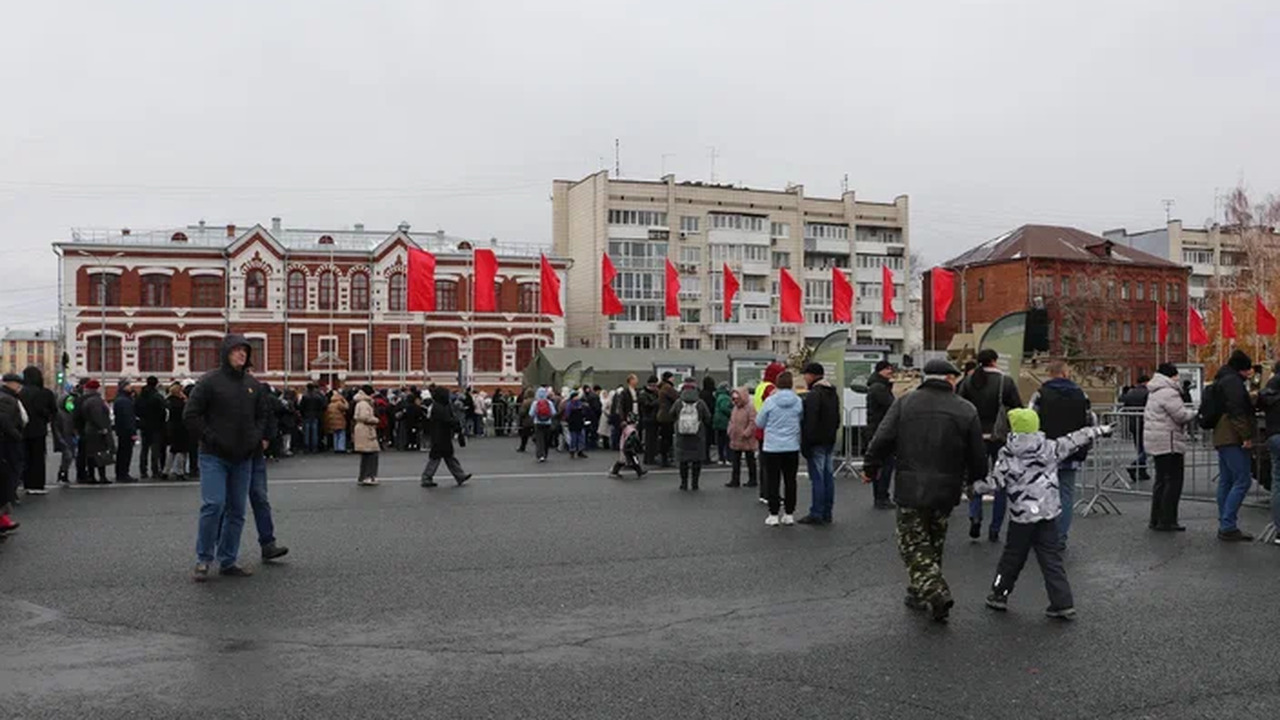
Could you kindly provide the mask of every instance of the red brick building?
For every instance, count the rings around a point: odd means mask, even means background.
[[[1189,268],[1071,227],[1025,225],[983,244],[943,264],[955,272],[955,301],[944,323],[924,322],[925,350],[945,349],[957,333],[971,332],[974,325],[992,322],[1007,313],[1043,306],[1046,312],[1049,355],[1064,356],[1098,369],[1115,369],[1121,381],[1133,382],[1139,374],[1150,373],[1160,361],[1182,362],[1187,358],[1187,296]],[[1170,330],[1166,348],[1158,347],[1157,306],[1164,306],[1170,315]],[[923,308],[932,308],[931,273],[925,273]]]
[[[60,260],[60,318],[70,360],[69,377],[99,377],[109,389],[121,378],[139,379],[153,374],[163,380],[194,377],[217,365],[219,341],[227,331],[245,334],[253,345],[256,373],[271,384],[298,387],[310,381],[333,384],[370,382],[377,386],[432,382],[454,386],[462,376],[477,387],[518,387],[521,372],[541,347],[563,345],[564,319],[540,314],[540,249],[536,246],[482,242],[498,254],[497,313],[472,313],[471,242],[437,233],[410,236],[408,223],[393,232],[366,231],[360,224],[348,231],[285,229],[273,218],[272,228],[198,225],[155,232],[73,232],[72,240],[53,243]],[[436,254],[436,313],[406,311],[407,248],[420,247]],[[551,260],[563,278],[567,261]]]

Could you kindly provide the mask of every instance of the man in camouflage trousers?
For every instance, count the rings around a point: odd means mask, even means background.
[[[905,602],[911,609],[928,610],[934,621],[945,622],[954,603],[941,570],[949,514],[960,501],[962,489],[986,477],[987,459],[978,413],[972,404],[954,394],[962,373],[945,360],[931,360],[924,368],[925,377],[921,386],[893,403],[866,451],[864,475],[874,478],[885,461],[895,457],[894,498],[897,505],[897,542],[910,579]]]

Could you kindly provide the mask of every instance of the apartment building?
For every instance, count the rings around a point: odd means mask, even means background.
[[[1245,244],[1238,230],[1214,224],[1203,228],[1185,228],[1181,220],[1170,220],[1164,228],[1129,233],[1123,228],[1106,231],[1102,236],[1118,244],[1133,248],[1190,267],[1191,274],[1188,286],[1189,304],[1204,312],[1216,302],[1216,296],[1209,298],[1210,287],[1232,288],[1237,274],[1247,263]],[[1280,244],[1280,237],[1273,236],[1276,242]]]
[[[43,375],[46,386],[55,388],[57,371],[59,366],[59,353],[60,337],[56,331],[48,330],[22,330],[14,329],[6,332],[0,342],[0,373],[22,373],[25,368],[32,366],[39,368]]]
[[[903,353],[909,255],[908,198],[903,194],[890,203],[863,201],[848,191],[839,198],[808,198],[800,184],[779,191],[680,181],[670,174],[657,181],[612,179],[603,171],[577,181],[557,180],[553,183],[553,251],[574,261],[567,272],[566,315],[568,346],[626,349],[708,349],[788,353],[841,327],[850,328],[852,342],[888,346],[892,354]],[[779,268],[787,268],[803,289],[805,323],[799,325],[778,322]],[[832,316],[832,267],[845,271],[856,289],[853,326],[834,324]],[[607,251],[619,275],[612,284],[626,310],[621,316],[601,316],[601,256]],[[664,317],[665,262],[669,258],[680,271],[680,318]],[[895,276],[898,318],[888,323],[881,316],[881,282],[883,266],[891,267]],[[741,284],[726,322],[723,312],[723,265],[728,264]]]

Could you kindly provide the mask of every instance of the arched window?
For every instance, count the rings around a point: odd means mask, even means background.
[[[218,368],[220,364],[220,354],[221,340],[216,337],[195,337],[190,340],[190,368],[192,372],[206,372]]]
[[[89,300],[88,305],[99,306],[120,306],[120,287],[119,276],[103,272],[89,274]]]
[[[325,271],[320,274],[319,281],[318,305],[320,310],[335,310],[337,306],[336,274],[331,271]]]
[[[145,336],[140,339],[138,365],[139,371],[146,373],[167,373],[173,371],[173,355],[172,340],[166,336]]]
[[[436,311],[456,311],[458,308],[458,283],[451,280],[437,280],[435,284],[436,306]]]
[[[141,277],[141,300],[140,305],[144,307],[159,308],[169,307],[171,303],[171,279],[168,275],[160,274],[146,274]]]
[[[267,305],[267,286],[265,274],[261,269],[251,269],[245,274],[245,307],[252,309],[265,309]]]
[[[404,273],[395,273],[389,279],[389,288],[388,309],[392,312],[404,312],[406,308],[406,277]]]
[[[370,297],[369,292],[369,278],[367,274],[360,272],[356,272],[351,276],[350,297],[350,305],[352,310],[359,311],[367,311],[369,308]]]
[[[475,372],[498,373],[503,372],[503,344],[501,340],[490,338],[482,338],[474,340],[474,349],[475,355],[473,364]]]
[[[454,372],[458,370],[459,360],[458,341],[453,338],[446,338],[439,337],[427,339],[427,372]]]
[[[539,285],[536,283],[523,283],[519,285],[518,308],[518,313],[536,314],[540,312],[540,304]]]
[[[288,274],[287,283],[287,302],[289,310],[305,310],[307,305],[306,288],[306,280],[305,273],[300,270],[293,270]]]

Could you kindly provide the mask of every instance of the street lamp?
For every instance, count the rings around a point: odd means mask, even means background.
[[[114,254],[108,257],[97,256],[82,250],[77,250],[78,254],[91,259],[98,265],[100,271],[99,290],[99,301],[101,316],[100,347],[100,377],[99,382],[104,386],[102,391],[105,395],[106,389],[105,361],[106,357],[106,308],[107,294],[105,284],[105,273],[101,272],[107,264],[125,255],[123,251]]]

